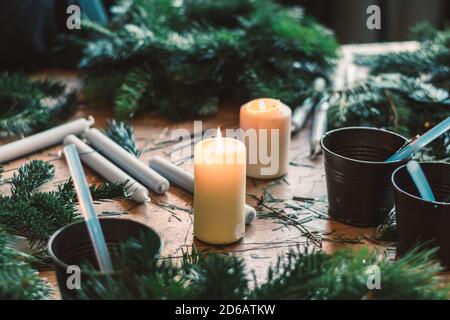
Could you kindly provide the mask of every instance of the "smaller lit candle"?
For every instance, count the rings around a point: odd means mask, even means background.
[[[245,229],[245,205],[246,183],[246,149],[244,144],[236,139],[222,137],[219,128],[217,137],[204,140],[196,144],[194,152],[194,234],[196,238],[206,243],[223,245],[235,242],[244,237]]]
[[[259,179],[272,179],[282,176],[287,173],[289,162],[289,156],[291,133],[291,109],[279,100],[265,98],[250,101],[241,107],[240,112],[240,127],[244,132],[247,151],[247,176]]]

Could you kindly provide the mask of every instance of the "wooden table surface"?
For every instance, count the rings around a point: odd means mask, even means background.
[[[167,209],[165,204],[173,204],[177,207],[188,209],[192,208],[192,199],[189,194],[172,184],[167,194],[161,196],[151,193],[152,203],[139,205],[128,200],[105,202],[96,205],[98,212],[110,211],[125,212],[120,218],[139,221],[152,227],[162,236],[164,243],[163,257],[178,257],[195,245],[201,251],[215,251],[236,254],[245,260],[248,270],[254,270],[258,280],[263,280],[267,274],[267,268],[274,263],[279,255],[284,255],[290,250],[298,246],[321,249],[329,253],[346,246],[357,247],[366,245],[392,257],[395,253],[395,247],[386,243],[376,243],[372,241],[375,230],[371,228],[357,228],[324,218],[327,212],[326,193],[322,155],[315,159],[309,159],[309,125],[293,137],[290,155],[291,163],[288,175],[272,184],[271,192],[275,197],[285,199],[281,207],[289,212],[285,205],[304,206],[304,202],[292,198],[314,198],[310,208],[297,211],[301,218],[311,217],[311,221],[303,224],[310,232],[316,232],[321,235],[322,240],[320,244],[315,244],[305,238],[303,229],[281,224],[281,219],[266,219],[259,217],[246,229],[245,238],[238,243],[226,246],[209,246],[193,238],[193,216],[188,212],[179,208]],[[144,148],[153,147],[159,140],[168,138],[172,129],[181,128],[193,129],[193,120],[174,123],[147,113],[143,113],[132,120],[139,146]],[[59,145],[10,163],[5,168],[5,177],[11,175],[15,169],[24,163],[33,159],[40,159],[53,162],[56,169],[56,178],[44,187],[51,188],[69,178],[69,174],[66,163],[59,153],[63,147]],[[203,128],[236,128],[239,122],[239,105],[222,106],[217,116],[204,119]],[[104,128],[107,119],[113,117],[112,108],[90,108],[81,105],[74,118],[90,115],[95,116],[95,127]],[[38,77],[51,77],[64,80],[72,89],[81,86],[75,72],[47,70],[33,76]],[[265,189],[272,181],[247,179],[247,193],[260,197]],[[170,159],[169,153],[174,145],[143,153],[140,159],[146,163],[154,156],[159,155]],[[85,166],[89,183],[98,183],[102,181],[100,177]],[[52,271],[40,272],[52,285],[56,285],[55,277]],[[180,166],[192,173],[192,164],[187,161]],[[247,204],[256,205],[255,200],[249,195]],[[2,185],[0,191],[7,192],[8,188]]]

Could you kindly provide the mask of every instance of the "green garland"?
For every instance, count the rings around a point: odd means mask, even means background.
[[[75,104],[75,95],[70,93],[66,93],[66,88],[61,83],[49,80],[39,80],[33,81],[23,74],[17,73],[0,73],[0,134],[12,136],[16,136],[25,135],[51,127],[65,118],[73,108]]]
[[[45,281],[40,278],[38,273],[30,264],[34,259],[30,256],[19,251],[10,246],[10,237],[7,233],[0,229],[0,300],[26,300],[49,299],[51,292],[49,285]]]
[[[355,57],[357,62],[370,68],[372,74],[391,73],[400,73],[404,75],[417,78],[421,77],[425,78],[428,82],[445,89],[450,89],[450,27],[442,31],[438,31],[426,23],[422,23],[411,29],[412,37],[420,42],[420,48],[415,51],[397,52],[375,55],[364,55]]]
[[[77,198],[71,179],[57,186],[56,190],[44,192],[36,190],[54,177],[54,165],[40,160],[34,160],[21,166],[13,175],[11,179],[2,181],[11,185],[11,196],[0,194],[0,300],[9,299],[50,299],[51,295],[50,287],[44,280],[40,279],[38,272],[33,268],[32,264],[40,265],[47,257],[43,251],[49,237],[58,229],[70,223],[81,219],[76,207]],[[90,187],[93,200],[99,200],[126,197],[125,183],[104,183]],[[27,239],[35,257],[21,252],[12,247],[13,236],[21,236]]]
[[[342,91],[337,99],[332,100],[328,114],[331,128],[359,125],[382,127],[400,133],[408,137],[413,137],[424,132],[450,115],[450,98],[447,91],[415,78],[408,77],[398,74],[383,74],[376,76],[372,76],[352,87]]]
[[[132,240],[122,243],[114,259],[115,269],[124,271],[117,276],[96,278],[82,284],[79,294],[82,299],[326,299],[449,299],[450,288],[442,285],[436,275],[441,269],[432,259],[435,251],[412,251],[401,259],[392,262],[365,248],[355,251],[344,249],[330,255],[318,251],[309,252],[298,249],[292,250],[285,256],[280,256],[277,263],[269,269],[267,279],[264,283],[254,283],[248,278],[243,260],[235,256],[216,254],[199,254],[194,247],[192,256],[184,255],[181,264],[168,260],[154,260],[150,253],[154,247],[153,239],[143,236],[138,240]],[[367,284],[374,266],[379,267],[380,281],[380,289],[369,290]]]
[[[413,29],[418,38],[422,41],[419,49],[412,52],[399,52],[376,55],[364,55],[356,56],[356,62],[370,68],[372,76],[354,86],[341,91],[338,98],[331,101],[329,112],[329,126],[333,128],[347,126],[358,126],[365,125],[385,128],[402,134],[409,138],[426,131],[450,115],[450,99],[449,95],[450,85],[450,29],[439,32],[427,26],[422,25]],[[439,140],[435,142],[424,156],[427,158],[440,159],[450,158],[450,134],[446,134]]]
[[[57,186],[55,190],[44,192],[36,190],[42,185],[54,177],[54,165],[40,160],[34,160],[21,166],[9,181],[11,188],[11,196],[0,194],[0,227],[12,234],[25,237],[30,243],[32,249],[43,250],[49,237],[60,228],[81,218],[76,208],[77,198],[71,179]],[[105,182],[97,186],[93,184],[90,188],[94,200],[121,198],[126,197],[125,183],[109,183]]]
[[[179,119],[188,116],[200,116],[215,113],[219,103],[228,100],[242,102],[252,98],[264,96],[275,97],[294,107],[310,95],[313,81],[319,76],[327,78],[336,54],[337,44],[335,39],[330,33],[311,18],[305,16],[299,8],[287,8],[279,6],[271,0],[220,0],[216,1],[186,0],[179,3],[169,0],[139,0],[135,1],[122,1],[112,10],[116,17],[106,28],[85,20],[83,28],[95,31],[99,37],[87,43],[81,63],[85,77],[84,94],[89,101],[106,99],[114,102],[117,115],[123,117],[133,116],[139,109],[150,108],[167,117]]]

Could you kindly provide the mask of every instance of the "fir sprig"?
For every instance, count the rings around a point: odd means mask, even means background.
[[[330,100],[330,108],[328,114],[329,128],[336,128],[350,126],[369,126],[383,128],[397,132],[407,137],[413,137],[426,131],[450,115],[450,99],[447,91],[424,82],[420,79],[403,76],[399,74],[382,74],[378,76],[370,77],[354,86],[341,91],[338,98]],[[450,156],[447,149],[448,141],[445,136],[432,145],[434,158],[444,159]]]
[[[40,160],[33,160],[26,164],[21,166],[16,173],[14,173],[10,183],[11,187],[12,194],[16,195],[25,194],[30,194],[37,188],[46,182],[54,177],[54,173],[55,171],[54,166],[47,162]]]
[[[32,268],[29,262],[34,260],[32,257],[16,250],[10,244],[10,237],[2,230],[0,230],[0,300],[43,300],[50,299],[51,290],[49,284],[40,278],[38,272]]]
[[[339,98],[331,101],[332,105],[330,111],[330,122],[334,128],[354,124],[362,124],[388,128],[411,135],[416,134],[425,129],[424,126],[429,125],[424,122],[420,122],[418,118],[411,119],[414,114],[423,118],[428,118],[432,121],[443,119],[450,109],[450,99],[447,91],[433,86],[418,79],[395,74],[383,74],[378,76],[369,78],[353,86],[342,91]],[[428,110],[423,107],[428,104]]]
[[[115,199],[124,199],[128,197],[126,190],[129,181],[127,179],[126,181],[114,183],[109,182],[105,182],[97,185],[90,185],[90,191],[94,201],[101,201]]]
[[[42,130],[47,128],[62,120],[74,106],[75,95],[70,93],[66,93],[64,85],[58,82],[50,80],[30,80],[25,75],[18,73],[0,73],[0,133],[13,136],[18,135],[26,135],[36,131]]]
[[[233,255],[211,254],[206,255],[194,251],[195,258],[185,257],[181,265],[173,261],[165,260],[159,261],[149,256],[148,252],[154,252],[154,238],[142,236],[137,240],[131,240],[122,244],[115,261],[115,266],[120,270],[126,270],[122,276],[96,278],[82,285],[80,296],[85,299],[200,299],[204,298],[215,299],[445,299],[449,297],[450,287],[441,285],[437,274],[442,269],[433,259],[435,250],[414,250],[397,261],[389,261],[375,252],[370,252],[366,247],[356,251],[341,249],[332,255],[328,255],[322,252],[297,249],[290,251],[287,257],[279,257],[278,262],[269,269],[267,281],[251,286],[245,271],[245,265],[241,259]],[[369,277],[379,271],[381,288],[368,288]]]
[[[207,257],[200,257],[197,263],[190,266],[190,272],[187,276],[192,276],[192,291],[196,293],[196,299],[242,299],[247,296],[249,289],[247,275],[245,269],[245,265],[243,261],[232,256],[211,255]],[[226,286],[217,286],[217,279],[221,279],[222,283],[227,284]]]
[[[404,51],[375,55],[359,55],[355,57],[358,63],[369,67],[372,74],[390,73],[394,72],[413,77],[427,76],[428,79],[435,84],[445,82],[449,85],[450,77],[450,29],[438,31],[426,24],[422,24],[412,29],[416,39],[420,41],[420,48],[415,51]]]
[[[110,25],[103,27],[89,22],[85,25],[99,36],[87,44],[80,66],[85,70],[85,97],[92,99],[106,98],[113,101],[118,117],[133,116],[137,110],[146,108],[154,110],[165,116],[179,119],[188,116],[213,114],[216,110],[218,103],[225,100],[234,100],[240,102],[259,96],[272,96],[281,99],[289,105],[296,106],[309,94],[312,82],[319,76],[326,78],[332,66],[332,61],[336,56],[337,43],[333,35],[297,8],[284,8],[269,0],[258,1],[250,0],[215,1],[189,0],[178,3],[168,0],[140,0],[136,1],[121,1],[113,10],[114,18]]]
[[[434,251],[422,251],[414,250],[398,261],[393,262],[382,259],[376,253],[370,252],[366,247],[355,252],[343,249],[330,256],[320,252],[291,252],[287,261],[279,259],[278,264],[269,270],[269,279],[267,283],[256,287],[253,298],[272,299],[448,299],[449,287],[434,291],[439,285],[439,281],[435,274],[440,270],[439,265],[429,258],[434,255]],[[369,275],[375,270],[379,272],[380,280],[380,288],[373,290],[368,289]]]
[[[118,121],[114,119],[107,122],[107,126],[105,132],[105,134],[117,143],[123,148],[130,153],[139,158],[141,151],[137,145],[135,136],[134,129],[128,122]]]
[[[449,96],[450,84],[450,28],[439,32],[427,24],[422,24],[412,29],[416,39],[420,41],[420,48],[414,51],[404,51],[374,55],[355,55],[356,62],[369,68],[373,76],[361,86],[344,91],[344,96],[348,99],[340,100],[330,111],[330,125],[335,126],[358,125],[362,124],[388,128],[410,137],[421,134],[450,115],[450,100]],[[432,145],[432,152],[426,151],[429,156],[440,159],[450,157],[449,135],[448,134]]]
[[[127,181],[113,183],[109,182],[104,182],[97,185],[93,185],[89,186],[90,192],[92,197],[94,201],[101,201],[115,199],[124,199],[128,197],[128,195],[126,192],[126,187],[128,183],[128,179]],[[74,187],[73,182],[70,177],[66,182],[61,184],[57,186],[56,193],[62,198],[66,201],[71,202],[77,202],[77,196]]]
[[[145,98],[145,93],[149,85],[151,85],[151,73],[146,63],[138,67],[133,68],[127,72],[120,85],[116,90],[114,102],[116,112],[118,117],[132,117],[138,109]]]
[[[49,237],[58,229],[68,224],[81,219],[76,207],[77,197],[71,179],[64,183],[57,186],[55,190],[44,192],[37,191],[41,185],[52,178],[54,174],[54,165],[43,161],[35,160],[20,167],[11,180],[11,196],[0,195],[0,225],[9,232],[27,238],[32,248],[39,250],[43,249]],[[94,200],[102,200],[127,197],[126,188],[127,181],[120,183],[110,183],[106,182],[99,185],[89,186]]]
[[[68,224],[81,219],[75,208],[75,203],[68,202],[56,192],[37,192],[26,195],[26,197],[2,197],[0,200],[0,223],[10,233],[22,236],[28,239],[32,248],[39,250],[44,248],[49,237],[60,228]]]

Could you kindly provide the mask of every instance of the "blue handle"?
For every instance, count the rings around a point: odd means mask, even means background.
[[[418,162],[413,160],[408,162],[406,167],[422,198],[429,201],[436,201],[435,197],[430,186],[426,177]]]
[[[69,168],[80,205],[81,211],[86,223],[88,230],[94,249],[101,272],[113,272],[111,258],[106,243],[94,206],[92,198],[80,160],[79,155],[74,144],[70,144],[64,148],[64,154]]]
[[[408,145],[402,148],[398,151],[384,162],[389,162],[401,160],[406,159],[430,143],[441,135],[450,130],[450,116],[444,120],[434,127],[428,131],[415,141]]]

